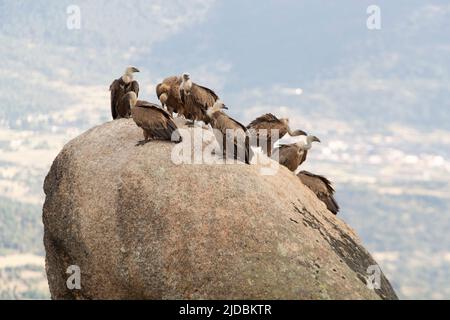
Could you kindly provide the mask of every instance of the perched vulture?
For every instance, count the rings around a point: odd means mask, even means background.
[[[300,165],[306,160],[308,152],[311,148],[313,142],[321,142],[316,136],[309,136],[301,135],[303,136],[292,137],[291,141],[296,141],[295,143],[289,144],[282,144],[278,147],[274,149],[272,155],[272,159],[277,160],[282,165],[286,167],[291,171],[295,172]]]
[[[264,145],[267,146],[267,155],[270,157],[272,153],[273,146],[277,138],[276,134],[278,133],[278,139],[283,137],[287,134],[294,136],[306,135],[305,131],[297,130],[292,132],[289,126],[289,120],[285,118],[279,119],[272,114],[268,113],[252,121],[247,127],[251,135],[256,136],[257,145],[265,151]],[[265,130],[265,133],[260,132],[261,130]],[[275,138],[275,141],[272,140],[272,137]]]
[[[246,127],[237,121],[226,115],[223,111],[227,107],[219,100],[206,112],[209,122],[214,130],[215,128],[216,139],[222,141],[223,155],[230,158],[237,159],[250,165],[251,158],[253,153],[249,145],[249,140]],[[227,150],[227,131],[233,130],[233,143],[234,147],[233,150]],[[239,158],[239,156],[244,156],[244,158]]]
[[[184,107],[183,114],[187,120],[188,119],[195,121],[202,121],[208,124],[209,122],[209,118],[207,115],[207,110],[213,107],[215,103],[219,98],[216,93],[212,90],[208,88],[204,87],[192,82],[189,74],[182,74],[182,82],[180,85],[180,94]]]
[[[162,105],[170,114],[172,117],[174,112],[183,115],[184,113],[184,108],[180,93],[180,86],[182,82],[182,77],[173,76],[163,80],[163,82],[157,85],[156,90],[156,94]]]
[[[306,171],[302,171],[297,175],[304,185],[308,187],[312,191],[313,191],[320,200],[325,203],[329,211],[336,215],[339,211],[339,206],[334,197],[335,190],[334,190],[330,181],[326,178],[322,176],[313,174]]]
[[[139,93],[139,85],[137,81],[133,79],[133,74],[140,71],[134,67],[128,67],[125,71],[124,75],[118,79],[114,80],[110,86],[111,98],[111,111],[113,119],[123,118],[128,116],[122,113],[121,115],[119,112],[118,107],[125,95],[129,92],[134,92],[138,97]]]
[[[137,96],[133,93],[129,93],[127,96],[129,97],[131,109],[131,115],[138,127],[143,128],[144,140],[138,143],[142,145],[152,140],[169,140],[177,143],[182,141],[182,137],[177,130],[178,129],[171,116],[167,112],[157,105],[144,101],[138,101]]]

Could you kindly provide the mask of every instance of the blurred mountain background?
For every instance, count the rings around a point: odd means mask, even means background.
[[[129,65],[140,67],[141,98],[156,102],[155,85],[166,76],[189,72],[194,81],[215,89],[230,108],[230,114],[245,123],[266,112],[290,118],[292,127],[303,129],[320,137],[323,142],[312,151],[303,168],[329,177],[335,184],[342,211],[340,217],[355,229],[380,264],[401,298],[438,299],[450,298],[450,100],[450,6],[447,1],[430,0],[366,1],[287,0],[239,1],[192,0],[114,1],[99,0],[51,1],[0,0],[0,242],[0,299],[49,298],[44,269],[41,212],[44,197],[42,189],[43,180],[53,160],[64,144],[84,131],[110,119],[109,84]],[[368,5],[377,4],[381,10],[381,30],[369,30],[366,25]],[[81,29],[67,28],[68,8],[77,5],[81,14]]]

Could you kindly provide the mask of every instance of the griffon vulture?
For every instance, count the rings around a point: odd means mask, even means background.
[[[220,136],[216,136],[216,140],[222,139],[223,155],[230,158],[237,159],[246,163],[246,164],[250,164],[251,158],[253,154],[249,144],[249,139],[246,127],[237,121],[233,119],[224,113],[223,110],[228,108],[219,99],[213,106],[207,110],[206,115],[209,121],[216,134],[220,134]],[[233,138],[233,143],[234,147],[233,150],[226,150],[227,142],[227,131],[230,132],[231,129],[234,133]],[[229,153],[233,152],[233,154]]]
[[[184,108],[180,93],[180,86],[182,82],[182,77],[172,76],[164,79],[162,83],[158,84],[156,88],[156,94],[162,105],[170,114],[172,117],[174,112],[183,115],[184,113]]]
[[[302,171],[297,175],[304,185],[308,187],[312,191],[313,191],[320,200],[325,203],[329,211],[336,215],[339,211],[339,206],[334,197],[335,190],[332,186],[331,182],[326,178],[322,176],[313,174],[306,171]]]
[[[110,86],[111,98],[111,111],[113,119],[115,119],[123,117],[127,117],[127,114],[120,114],[118,108],[119,104],[122,103],[122,98],[129,92],[134,92],[138,97],[139,93],[139,85],[137,81],[133,79],[133,74],[140,71],[134,67],[128,67],[125,71],[124,75],[118,79],[114,80]],[[122,112],[125,110],[121,110]]]
[[[250,134],[255,135],[259,146],[261,147],[265,144],[267,147],[267,155],[270,157],[272,153],[273,146],[276,141],[272,141],[272,137],[276,137],[276,130],[278,130],[278,137],[281,138],[288,134],[294,136],[307,135],[304,131],[299,130],[291,131],[289,124],[289,120],[285,118],[279,119],[272,114],[268,113],[252,121],[247,127]],[[262,137],[260,130],[265,130],[264,135]]]
[[[301,136],[291,137],[289,141],[296,143],[285,144],[284,142],[278,142],[284,140],[282,139],[276,142],[280,144],[280,146],[274,149],[272,155],[272,159],[278,160],[280,164],[286,167],[291,171],[295,172],[300,165],[306,160],[308,152],[311,148],[313,142],[321,142],[316,136],[309,136],[303,135]]]
[[[131,110],[131,115],[138,127],[143,128],[144,140],[139,142],[139,145],[145,144],[151,140],[169,140],[178,143],[182,141],[182,137],[177,130],[178,129],[171,116],[164,110],[157,105],[144,101],[138,101],[135,92],[131,92],[126,95],[129,101]]]
[[[215,103],[219,98],[216,93],[212,90],[208,88],[204,87],[192,82],[189,74],[186,73],[182,75],[182,82],[179,87],[181,99],[183,103],[184,107],[183,114],[185,118],[194,121],[202,121],[208,124],[209,122],[209,118],[207,115],[207,110],[213,107]]]

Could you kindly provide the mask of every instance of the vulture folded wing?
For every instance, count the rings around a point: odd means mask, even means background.
[[[297,167],[301,165],[306,161],[308,152],[307,150],[303,150],[301,153],[298,163]]]
[[[242,131],[247,132],[247,128],[242,124],[236,120],[232,118],[229,119],[234,122],[234,126],[235,126],[237,130],[238,128],[244,130]]]
[[[156,91],[157,97],[159,100],[161,96],[164,92],[163,89],[163,83],[159,83],[156,87]]]
[[[110,88],[111,96],[111,112],[113,119],[116,119],[118,116],[116,108],[118,103],[120,99],[124,94],[124,91],[120,84],[120,81],[116,79],[111,84],[109,90]]]
[[[156,93],[159,100],[164,92],[167,96],[167,99],[165,103],[168,110],[171,112],[183,113],[183,103],[180,94],[180,90],[181,78],[176,76],[172,76],[165,79],[159,84],[157,85],[156,89]]]
[[[129,86],[128,92],[131,91],[135,92],[137,97],[139,96],[139,86],[138,82],[134,80],[135,81],[132,81],[129,85]]]
[[[289,128],[286,123],[280,121],[277,117],[272,114],[268,113],[256,119],[250,123],[247,127],[249,130],[251,135],[256,136],[259,146],[266,146],[268,155],[270,155],[276,141],[287,134],[289,130]]]
[[[288,168],[289,170],[294,171],[297,169],[298,165],[298,148],[294,145],[284,145],[280,147],[275,149],[274,150],[272,156],[273,160],[277,160],[277,156],[280,164]]]
[[[115,118],[128,118],[130,113],[131,108],[130,97],[130,93],[127,93],[120,98],[117,104],[115,110],[116,108],[117,117]]]
[[[146,130],[149,134],[155,138],[165,140],[171,140],[174,132],[178,130],[178,129],[171,116],[164,110],[157,105],[152,104],[147,102],[139,101],[138,102],[133,110],[133,118],[138,126]],[[175,137],[174,141],[179,142],[181,141],[181,137],[179,134]]]
[[[208,88],[193,83],[190,95],[194,103],[201,108],[206,111],[209,108],[213,107],[214,104],[219,98],[216,93],[212,90]],[[183,93],[182,91],[182,95],[183,97]],[[186,99],[186,97],[183,98]]]
[[[306,186],[312,191],[313,191],[320,200],[325,203],[329,211],[336,215],[339,211],[339,206],[337,202],[334,197],[334,190],[332,186],[330,181],[326,178],[322,176],[313,174],[309,172],[305,171],[301,171],[298,176],[305,186]]]
[[[242,124],[236,120],[232,118],[229,118],[233,125],[232,124],[233,129],[240,131],[235,134],[240,136],[240,138],[236,140],[236,151],[241,150],[236,155],[245,154],[245,159],[240,159],[240,160],[245,162],[245,163],[249,164],[253,156],[253,151],[250,146],[249,136],[248,136],[247,132],[247,128]]]
[[[272,114],[268,113],[269,114],[266,114],[257,118],[250,123],[247,127],[248,128],[258,128],[265,123],[280,123],[280,121],[277,117]]]
[[[166,84],[169,86],[170,90],[170,95],[174,98],[181,102],[180,90],[180,86],[182,82],[182,81],[180,77],[173,76],[173,77],[168,78],[162,82]]]

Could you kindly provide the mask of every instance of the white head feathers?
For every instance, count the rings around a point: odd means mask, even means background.
[[[320,142],[320,141],[316,136],[310,135],[304,135],[292,136],[288,133],[280,139],[274,144],[274,148],[278,148],[283,145],[291,145],[295,144],[299,147],[304,150],[308,150],[311,149],[313,141],[314,142]]]

